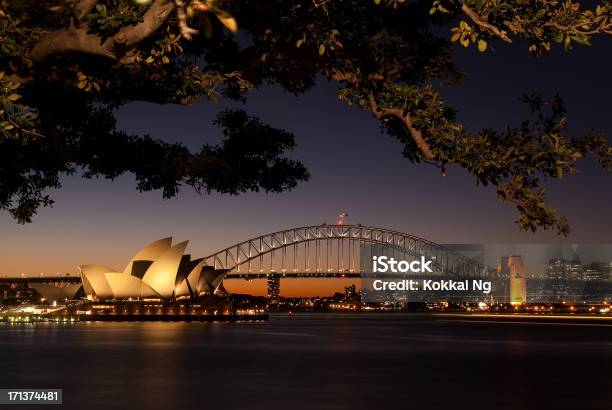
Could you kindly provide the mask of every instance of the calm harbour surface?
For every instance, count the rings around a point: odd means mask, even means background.
[[[278,314],[263,322],[217,323],[157,322],[83,322],[72,325],[43,324],[29,325],[0,325],[0,388],[63,388],[64,409],[312,409],[566,409],[609,409],[612,404],[612,325],[483,321],[412,314],[297,314],[291,318]],[[18,405],[18,409],[46,407]]]

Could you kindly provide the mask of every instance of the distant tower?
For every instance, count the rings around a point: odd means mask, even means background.
[[[267,297],[270,303],[271,304],[276,305],[279,303],[280,295],[280,277],[274,276],[270,276],[272,277],[268,277],[267,284],[268,285],[267,292]]]
[[[355,298],[356,294],[356,286],[353,284],[344,288],[344,296],[345,300],[350,301]]]
[[[527,303],[526,288],[526,276],[524,264],[522,256],[518,255],[513,255],[508,257],[507,266],[509,270],[510,284],[510,302],[513,304]]]
[[[502,256],[500,262],[500,263],[497,267],[497,273],[502,274],[507,274],[508,272],[509,266],[508,261],[509,257],[505,256]]]
[[[345,221],[345,218],[349,216],[348,213],[342,212],[344,213],[339,214],[339,218],[337,224],[340,225],[344,225]]]

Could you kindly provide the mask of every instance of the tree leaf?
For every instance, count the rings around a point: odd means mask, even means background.
[[[481,39],[479,40],[478,41],[478,50],[481,52],[485,52],[487,49],[487,45],[488,47],[487,41]]]
[[[222,24],[229,30],[234,33],[238,31],[238,26],[236,21],[233,17],[224,15],[217,15],[217,17]]]

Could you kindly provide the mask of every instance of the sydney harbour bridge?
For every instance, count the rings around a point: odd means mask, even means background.
[[[334,225],[323,224],[288,229],[252,238],[225,248],[204,258],[204,266],[225,273],[225,280],[242,280],[274,278],[361,278],[372,274],[372,256],[384,254],[397,260],[413,260],[423,257],[431,263],[434,276],[442,275],[454,278],[474,278],[487,279],[498,278],[500,274],[495,270],[432,241],[412,235],[389,229],[360,225]],[[36,282],[63,284],[80,282],[80,277],[75,275],[45,274],[35,275],[30,274],[17,276],[0,275],[0,284],[25,284]]]
[[[205,258],[205,264],[217,270],[227,271],[226,279],[253,279],[274,277],[297,278],[318,278],[361,277],[370,273],[372,256],[383,253],[398,260],[410,260],[422,257],[431,261],[436,273],[459,278],[487,278],[497,274],[494,270],[474,260],[454,252],[444,246],[416,236],[388,229],[359,225],[322,225],[293,228],[264,235],[238,243],[215,253]]]

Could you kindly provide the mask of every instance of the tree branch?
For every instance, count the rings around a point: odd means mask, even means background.
[[[378,107],[372,91],[368,92],[368,101],[371,111],[376,119],[380,119],[387,116],[393,116],[399,119],[403,122],[417,146],[426,159],[430,160],[434,160],[434,156],[429,145],[420,130],[414,127],[413,118],[409,115],[404,113],[402,109],[396,108],[383,110],[381,111]],[[331,70],[327,75],[332,79],[338,81],[345,81],[353,84],[357,82],[357,75],[353,73],[336,70]]]
[[[582,29],[582,24],[575,24],[570,26],[564,25],[554,22],[550,22],[543,25],[545,27],[550,27],[565,32],[573,30],[574,31],[581,35],[586,35],[605,34],[612,35],[612,22],[600,25],[597,29]]]
[[[183,0],[175,0],[177,8],[177,17],[180,30],[183,37],[188,40],[191,40],[193,36],[198,34],[198,31],[188,26],[187,21],[187,17],[186,8]]]
[[[357,84],[358,80],[357,74],[349,72],[339,71],[341,70],[332,69],[326,73],[328,78],[332,79],[332,80],[340,82],[340,81],[344,81],[351,84]],[[356,72],[359,73],[359,70]]]
[[[156,31],[170,15],[175,6],[174,2],[163,0],[155,0],[143,16],[143,21],[135,25],[124,27],[115,35],[103,41],[99,35],[89,32],[87,24],[73,25],[65,29],[49,33],[40,40],[32,49],[28,57],[34,61],[39,61],[51,55],[63,53],[78,52],[97,55],[115,60],[119,60],[140,43]],[[81,21],[95,4],[96,0],[83,0],[79,9],[82,11]]]
[[[512,40],[507,36],[506,31],[502,30],[488,22],[488,21],[477,13],[464,3],[462,3],[462,10],[473,22],[482,27],[488,30],[498,37],[504,41],[508,43],[512,43]]]
[[[148,10],[144,13],[143,21],[135,25],[125,27],[118,32],[113,38],[106,41],[107,46],[114,47],[118,44],[121,44],[128,48],[134,47],[154,33],[164,22],[168,18],[175,7],[174,1],[160,0],[155,0]],[[112,42],[112,45],[108,42]]]
[[[73,26],[66,29],[52,32],[46,35],[33,47],[28,56],[34,62],[43,60],[49,56],[56,54],[75,52],[80,52],[97,55],[113,59],[117,58],[111,50],[105,48],[99,36],[94,34],[87,33],[87,29],[82,25],[80,29]]]
[[[426,159],[430,160],[434,160],[434,156],[429,145],[425,139],[421,131],[414,127],[413,119],[409,114],[405,113],[403,109],[396,108],[381,110],[378,107],[376,101],[372,92],[369,92],[368,97],[368,102],[371,110],[375,118],[380,119],[389,116],[395,117],[401,120],[409,131],[410,135],[417,146]]]
[[[83,18],[87,16],[96,5],[98,2],[98,0],[82,0],[77,3],[76,8],[81,12],[78,16],[79,20],[83,20]]]

